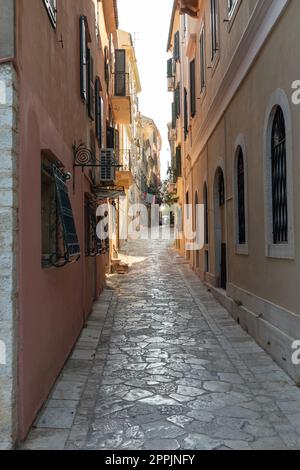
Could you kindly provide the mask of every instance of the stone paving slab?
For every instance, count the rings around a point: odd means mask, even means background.
[[[265,449],[300,449],[300,390],[292,381],[252,339],[243,331],[217,302],[185,262],[162,241],[127,243],[125,254],[131,265],[128,275],[113,275],[108,282],[109,287],[96,304],[87,326],[83,332],[50,397],[23,447],[27,449],[92,449],[123,450],[232,449],[236,450]]]

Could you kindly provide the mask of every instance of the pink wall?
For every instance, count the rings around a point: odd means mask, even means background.
[[[41,149],[49,149],[64,164],[67,171],[73,171],[73,157],[72,146],[75,141],[87,142],[91,124],[87,116],[86,107],[81,101],[79,75],[79,15],[84,14],[88,17],[91,33],[94,38],[94,5],[92,0],[57,0],[58,14],[56,32],[52,27],[42,2],[34,0],[18,0],[17,5],[17,60],[20,73],[20,137],[19,188],[20,193],[19,234],[19,328],[20,343],[19,354],[19,438],[24,439],[38,411],[49,393],[83,326],[86,317],[91,311],[95,290],[99,293],[103,286],[106,257],[86,258],[84,250],[84,192],[91,192],[88,178],[77,168],[75,194],[73,194],[73,181],[68,183],[75,221],[82,252],[80,262],[61,268],[42,269],[41,262]],[[94,43],[92,47],[96,70],[99,75],[101,60],[100,51]],[[97,286],[92,284],[94,263],[97,263]],[[62,36],[64,49],[58,41]]]

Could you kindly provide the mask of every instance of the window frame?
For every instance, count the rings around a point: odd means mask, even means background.
[[[196,61],[194,57],[190,62],[189,64],[190,92],[190,117],[193,119],[196,115],[197,102],[196,95]]]
[[[293,154],[293,124],[289,99],[284,90],[278,88],[271,96],[267,106],[263,133],[264,137],[263,149],[264,163],[264,199],[265,221],[265,256],[268,258],[274,258],[291,260],[295,259],[295,245],[294,222],[294,191]],[[287,191],[288,223],[288,242],[281,244],[275,244],[273,238],[273,218],[272,195],[272,177],[271,156],[272,132],[274,117],[278,106],[280,106],[283,112],[285,122],[286,136],[286,161]]]
[[[233,173],[234,177],[233,178],[234,217],[235,250],[235,254],[240,255],[249,255],[248,222],[248,181],[247,160],[246,145],[244,135],[240,134],[237,138],[234,145]],[[242,152],[244,171],[244,203],[245,225],[245,242],[240,244],[239,229],[239,208],[238,185],[238,162],[239,152]]]
[[[55,29],[57,25],[57,0],[48,0],[42,0],[45,7],[47,11],[48,15],[48,16],[53,27]],[[51,1],[53,2],[53,4],[52,6]]]
[[[219,5],[218,0],[211,0],[210,3],[210,15],[211,37],[211,61],[214,62],[214,61],[217,56],[219,52]]]
[[[203,23],[200,31],[199,42],[199,52],[200,74],[200,94],[204,94],[206,89],[206,46],[205,29],[205,25],[203,21]]]

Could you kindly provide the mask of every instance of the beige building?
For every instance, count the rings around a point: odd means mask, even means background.
[[[292,83],[299,78],[299,32],[300,2],[296,0],[232,0],[228,1],[208,0],[175,0],[171,21],[168,49],[173,55],[168,65],[168,80],[170,89],[174,91],[174,102],[172,138],[176,149],[180,144],[182,159],[183,196],[180,201],[194,205],[191,215],[195,227],[195,205],[203,203],[205,207],[205,246],[199,251],[185,251],[185,255],[200,278],[208,284],[218,298],[228,309],[245,330],[299,383],[300,379],[299,369],[291,361],[293,341],[300,338],[300,302],[298,292],[298,281],[300,277],[300,243],[299,232],[300,228],[299,161],[297,154],[300,144],[300,118],[299,107],[292,102]]]

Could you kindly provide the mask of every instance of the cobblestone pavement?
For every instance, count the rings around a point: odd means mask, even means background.
[[[95,306],[94,311],[58,381],[28,438],[22,447],[26,449],[149,449],[153,450],[202,449],[300,449],[300,390],[260,347],[241,329],[215,300],[183,260],[162,241],[156,242],[130,242],[127,247],[128,260],[133,263],[128,274],[111,277],[107,288]]]

